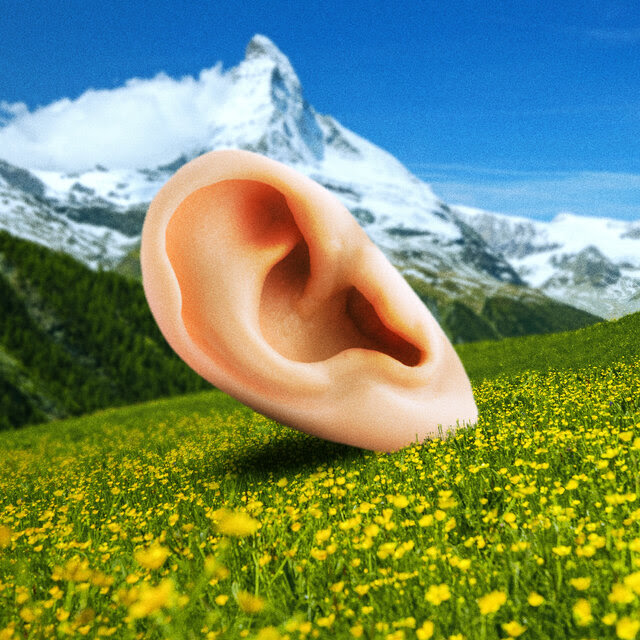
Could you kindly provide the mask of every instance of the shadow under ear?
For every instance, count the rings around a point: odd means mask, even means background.
[[[275,474],[279,476],[303,472],[311,472],[320,465],[334,466],[343,465],[363,459],[366,455],[362,449],[351,446],[319,439],[313,436],[307,437],[293,435],[286,437],[279,437],[274,440],[263,443],[257,443],[251,447],[243,447],[239,456],[225,461],[223,469],[250,474],[256,478],[261,479]]]

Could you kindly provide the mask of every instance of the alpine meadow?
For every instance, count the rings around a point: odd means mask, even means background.
[[[215,390],[95,413],[90,415],[0,433],[3,463],[0,473],[0,638],[66,637],[165,638],[356,638],[473,640],[507,638],[635,638],[640,624],[640,356],[638,344],[640,313],[626,318],[563,334],[510,339],[507,373],[484,375],[503,342],[468,344],[459,350],[471,375],[481,417],[477,424],[445,439],[428,440],[392,454],[378,454],[322,441],[270,421]],[[597,365],[583,362],[595,343],[609,347],[594,354]],[[553,365],[528,367],[532,351]],[[569,345],[574,358],[558,359],[563,345]]]

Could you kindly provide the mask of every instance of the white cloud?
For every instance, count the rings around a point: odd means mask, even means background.
[[[4,100],[0,100],[0,118],[3,123],[18,116],[25,115],[28,111],[28,106],[23,102],[10,103],[10,102]]]
[[[598,41],[614,44],[633,44],[640,41],[640,28],[626,27],[628,28],[602,28],[590,29],[586,31],[587,36]]]
[[[215,125],[215,105],[223,102],[229,83],[221,69],[221,65],[201,71],[197,79],[190,76],[174,79],[162,73],[151,79],[132,79],[116,89],[89,90],[74,100],[65,98],[30,112],[23,103],[0,103],[0,115],[5,114],[6,124],[0,128],[0,157],[14,164],[32,169],[49,169],[76,171],[92,168],[98,163],[111,167],[127,168],[148,167],[174,160],[183,150],[200,149]]]
[[[606,217],[631,220],[640,220],[640,175],[631,173],[596,171],[548,172],[494,171],[456,165],[434,165],[431,170],[424,167],[417,173],[431,184],[435,193],[450,203],[463,205],[510,214],[549,220],[559,212],[568,210],[580,215]]]

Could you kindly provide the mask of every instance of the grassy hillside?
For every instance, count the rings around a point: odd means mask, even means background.
[[[407,281],[436,318],[454,345],[479,341],[573,330],[589,326],[603,319],[597,316],[549,298],[536,290],[505,284],[492,291],[487,291],[479,285],[461,290],[453,280],[447,280],[447,276],[443,274],[440,286],[436,287],[408,274]]]
[[[640,590],[640,359],[617,364],[543,373],[530,371],[476,383],[474,389],[480,413],[479,423],[445,440],[424,441],[389,456],[329,443],[278,425],[214,391],[99,412],[93,415],[0,433],[0,638],[86,637],[257,640],[365,638],[391,640],[442,638],[459,640],[633,638],[637,635]]]
[[[546,371],[550,369],[575,369],[590,365],[608,365],[616,361],[634,358],[640,356],[640,311],[615,321],[603,322],[576,331],[538,336],[529,336],[517,338],[509,338],[499,341],[487,341],[470,344],[457,345],[456,349],[462,360],[471,379],[477,381],[502,375],[512,375],[527,370]]]
[[[174,354],[159,331],[151,315],[140,284],[113,273],[92,271],[69,256],[14,237],[4,231],[0,231],[0,398],[0,429],[45,419],[85,413],[100,407],[119,405],[210,387]]]

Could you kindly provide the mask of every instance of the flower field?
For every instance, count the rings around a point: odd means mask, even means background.
[[[325,442],[276,424],[215,391],[100,412],[90,416],[0,433],[0,639],[69,637],[251,639],[352,638],[396,640],[532,638],[640,638],[640,360],[632,358],[614,364],[544,372],[525,372],[474,383],[481,420],[446,440],[425,441],[388,456]]]

